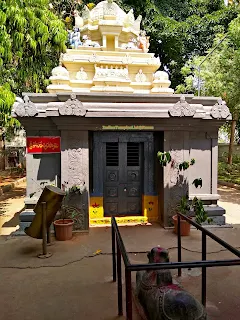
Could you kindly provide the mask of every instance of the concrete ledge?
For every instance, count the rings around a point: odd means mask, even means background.
[[[218,181],[218,184],[222,186],[225,186],[239,190],[240,190],[240,185],[229,182],[223,181],[219,180],[221,181]]]
[[[7,192],[12,191],[15,187],[24,182],[26,182],[26,177],[22,177],[24,178],[21,178],[12,183],[4,185],[0,187],[0,195],[2,195]]]

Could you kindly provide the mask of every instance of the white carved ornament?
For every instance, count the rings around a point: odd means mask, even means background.
[[[112,65],[109,69],[107,65],[105,68],[102,66],[99,67],[95,66],[95,73],[94,78],[95,80],[100,78],[113,79],[118,79],[129,80],[128,73],[128,69],[121,66],[119,69],[118,66],[113,67]]]
[[[73,92],[70,96],[70,100],[69,98],[63,105],[59,107],[59,114],[62,115],[66,115],[81,116],[85,116],[86,114],[86,110],[80,101],[77,99],[75,94]]]
[[[194,106],[189,105],[185,100],[185,98],[183,95],[178,102],[174,105],[171,108],[170,106],[169,112],[171,116],[176,117],[182,117],[184,116],[189,117],[193,117],[196,111]]]
[[[77,72],[76,77],[77,80],[87,80],[88,78],[88,76],[86,72],[85,73],[83,66],[82,68],[81,66],[80,71]]]
[[[140,69],[135,78],[136,82],[146,82],[146,77],[142,70],[143,69]]]
[[[37,109],[34,103],[30,101],[28,95],[24,96],[24,102],[16,103],[14,106],[14,111],[17,116],[22,117],[33,117],[37,115],[38,113]]]
[[[216,103],[213,107],[211,112],[211,116],[216,119],[226,119],[230,114],[229,108],[227,107],[226,102],[220,99],[219,98],[218,103]]]

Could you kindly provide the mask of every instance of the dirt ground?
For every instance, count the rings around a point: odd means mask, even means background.
[[[22,174],[19,170],[13,169],[11,170],[0,170],[0,186],[1,186],[15,182],[16,180],[21,178],[25,176],[25,174],[23,171]]]
[[[24,207],[24,200],[26,192],[26,183],[24,182],[19,185],[12,191],[7,192],[0,196],[0,235],[8,235],[15,231],[17,228],[18,230],[19,222],[19,214]]]

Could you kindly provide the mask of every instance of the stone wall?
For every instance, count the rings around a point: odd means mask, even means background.
[[[196,196],[203,200],[207,212],[209,216],[213,217],[214,223],[224,224],[224,210],[216,204],[219,197],[217,193],[217,166],[218,156],[217,133],[217,129],[214,131],[205,132],[201,131],[164,131],[164,151],[170,151],[172,160],[164,169],[164,200],[164,217],[163,222],[164,226],[170,226],[172,223],[172,216],[176,213],[178,205],[182,196],[188,193],[191,200]],[[191,159],[195,159],[195,164],[184,171],[179,171],[178,168],[180,163],[184,161],[191,161]],[[192,184],[194,180],[200,178],[202,179],[202,188],[197,188]]]

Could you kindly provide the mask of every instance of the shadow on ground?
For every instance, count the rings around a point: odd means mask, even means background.
[[[22,212],[20,211],[16,213],[15,214],[10,220],[9,220],[2,225],[2,227],[8,227],[12,228],[18,226],[19,224],[19,214]]]
[[[20,197],[25,196],[26,192],[26,188],[24,187],[16,187],[14,190],[7,192],[0,196],[0,204],[7,199],[15,199]]]

